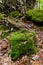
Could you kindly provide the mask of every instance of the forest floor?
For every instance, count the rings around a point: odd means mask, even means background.
[[[0,40],[0,65],[43,65],[43,31],[40,30],[36,25],[29,21],[27,21],[19,20],[19,23],[15,24],[18,25],[20,29],[24,29],[33,30],[36,32],[36,43],[38,50],[37,54],[35,56],[34,53],[31,57],[27,56],[23,56],[20,60],[14,61],[12,61],[9,55],[10,48],[9,43],[9,39],[8,41],[9,36],[5,37],[7,38],[1,39]],[[3,31],[0,31],[0,35],[1,33]]]

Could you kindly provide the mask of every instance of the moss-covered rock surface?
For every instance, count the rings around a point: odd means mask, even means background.
[[[33,32],[29,32],[29,31],[24,30],[22,31],[16,32],[11,35],[9,40],[10,42],[10,46],[11,50],[10,54],[12,59],[15,60],[16,60],[21,57],[21,56],[25,54],[30,55],[37,52],[36,50],[35,43],[35,35],[36,35],[34,31]]]
[[[37,25],[39,23],[43,24],[43,10],[37,9],[39,10],[34,9],[32,10],[27,11],[26,16],[28,19],[29,20],[33,21],[35,23],[36,21]]]

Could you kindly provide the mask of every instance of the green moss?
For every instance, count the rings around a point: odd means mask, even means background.
[[[22,31],[16,32],[11,35],[9,40],[10,42],[10,46],[11,50],[10,54],[12,59],[15,60],[16,60],[22,56],[22,55],[26,54],[30,55],[37,52],[36,49],[35,44],[34,46],[35,42],[35,37],[36,35],[34,31],[32,32],[27,31],[23,30]]]
[[[39,23],[43,23],[43,10],[36,10],[35,9],[27,11],[26,16],[29,20]]]

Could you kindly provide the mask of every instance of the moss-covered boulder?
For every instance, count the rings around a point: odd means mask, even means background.
[[[37,9],[39,10],[34,9],[32,10],[30,10],[26,12],[26,18],[29,20],[33,21],[33,22],[41,25],[42,23],[43,25],[43,10]]]
[[[36,35],[34,31],[32,32],[30,32],[26,30],[21,30],[23,31],[16,32],[11,35],[9,40],[10,42],[10,46],[11,50],[10,54],[12,59],[15,60],[16,60],[21,57],[21,56],[26,54],[29,55],[33,54],[34,52],[36,54],[37,51],[35,45],[35,37]]]

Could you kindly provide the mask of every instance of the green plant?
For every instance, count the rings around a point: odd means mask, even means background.
[[[1,39],[2,37],[2,39],[7,37],[9,34],[9,30],[5,31],[4,30],[0,36]]]
[[[16,32],[11,35],[9,40],[10,42],[10,46],[11,50],[10,54],[12,59],[15,60],[16,60],[22,56],[22,55],[26,54],[30,55],[37,52],[36,49],[35,44],[34,46],[35,42],[35,37],[36,35],[34,31],[32,32],[27,31],[23,30],[22,31]]]
[[[18,12],[20,11],[12,11],[10,14],[10,16],[15,17],[22,17],[24,15]]]
[[[3,31],[4,29],[4,25],[0,25],[0,31]]]
[[[32,10],[30,10],[26,12],[26,17],[30,20],[34,22],[41,23],[43,23],[43,10],[37,9],[39,10],[34,9]]]
[[[0,20],[4,20],[4,14],[0,13]]]

